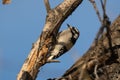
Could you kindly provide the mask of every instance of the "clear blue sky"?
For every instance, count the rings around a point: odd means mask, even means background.
[[[16,80],[17,75],[29,53],[31,49],[32,45],[38,38],[43,28],[45,22],[46,12],[43,0],[12,0],[12,3],[8,5],[4,5],[0,4],[0,80]],[[75,62],[78,58],[82,56],[83,52],[84,54],[91,44],[97,32],[100,25],[100,24],[94,10],[92,6],[89,2],[88,0],[84,0],[83,2],[73,13],[63,24],[61,28],[61,30],[65,29],[67,28],[66,24],[68,23],[71,25],[75,26],[79,29],[81,33],[79,38],[74,47],[66,54],[60,58],[58,59],[62,62],[60,63],[54,63],[48,64],[44,66],[40,69],[40,73],[38,75],[37,80],[45,80],[49,78],[59,77]],[[114,20],[116,16],[120,14],[120,0],[107,0],[109,1],[107,4],[107,13],[112,21]],[[52,7],[54,7],[58,4],[64,0],[50,0]],[[3,2],[1,1],[0,1],[1,4]]]

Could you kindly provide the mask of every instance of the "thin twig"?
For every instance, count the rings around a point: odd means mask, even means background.
[[[101,22],[101,26],[97,34],[95,40],[96,45],[97,43],[97,42],[101,35],[103,34],[104,28],[106,28],[108,40],[108,42],[112,52],[113,52],[112,47],[112,43],[111,36],[110,31],[111,33],[110,27],[111,21],[110,23],[109,18],[106,13],[106,0],[104,0],[104,2],[103,4],[103,0],[100,0],[101,6],[102,6],[103,14],[103,21],[102,18],[101,19],[99,11],[94,0],[89,0],[92,4],[95,10],[97,15],[98,15],[99,21]]]
[[[103,12],[103,16],[106,15],[106,11],[105,6],[102,0],[100,0],[100,1],[102,8]]]
[[[102,18],[101,17],[98,9],[96,5],[96,2],[93,0],[89,0],[92,4],[95,10],[97,15],[100,22],[102,22]]]
[[[106,12],[106,0],[104,0],[104,4],[105,10]]]
[[[104,0],[104,4],[102,0],[99,1],[101,1],[101,5],[103,10],[103,24],[102,22],[103,27],[105,27],[107,32],[106,35],[107,35],[109,46],[112,54],[114,52],[112,48],[112,44],[111,31],[110,27],[111,23],[111,21],[109,21],[109,18],[106,13],[106,0]]]
[[[46,9],[47,13],[51,10],[49,1],[48,0],[44,0],[44,2]]]
[[[98,80],[99,78],[99,77],[97,73],[98,64],[97,66],[96,64],[94,70],[95,78]]]
[[[95,10],[99,20],[102,25],[102,19],[100,15],[100,13],[98,9],[95,1],[93,0],[89,0],[92,4]],[[96,46],[97,44],[97,42],[100,37],[100,36],[103,32],[104,31],[104,27],[101,26],[98,32],[94,41]]]

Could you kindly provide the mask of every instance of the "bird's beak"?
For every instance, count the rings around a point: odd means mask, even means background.
[[[67,28],[72,29],[72,27],[68,24],[66,25],[69,27]]]

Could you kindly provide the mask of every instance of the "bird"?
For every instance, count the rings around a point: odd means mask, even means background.
[[[58,33],[57,37],[56,38],[56,45],[55,43],[54,47],[50,52],[50,56],[48,57],[48,61],[51,60],[55,59],[59,57],[68,51],[73,47],[77,40],[80,34],[79,30],[75,27],[71,26],[68,24],[67,23],[68,29],[62,31]]]

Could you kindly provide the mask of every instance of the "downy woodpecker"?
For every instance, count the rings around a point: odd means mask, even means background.
[[[57,41],[54,47],[50,52],[50,56],[48,57],[48,61],[54,59],[55,59],[62,55],[66,52],[70,50],[74,45],[79,36],[79,34],[80,34],[78,29],[69,25],[70,24],[67,24],[68,28],[67,30],[64,30],[59,33],[58,32]]]

